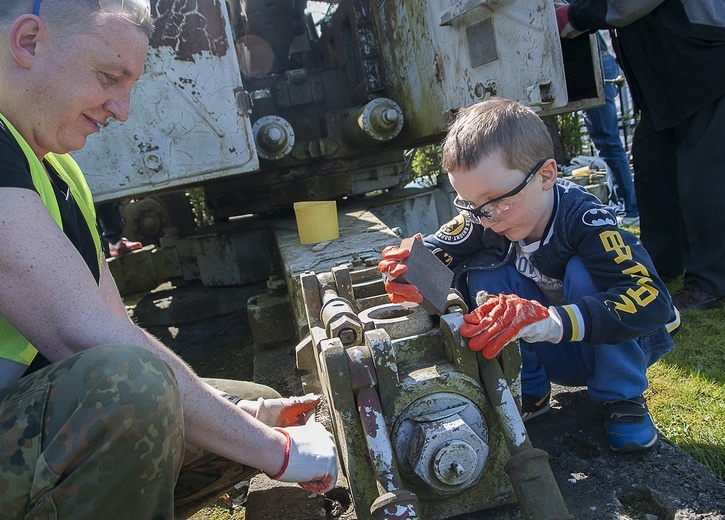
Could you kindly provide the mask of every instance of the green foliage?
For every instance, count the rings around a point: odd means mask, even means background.
[[[583,123],[581,118],[579,112],[571,112],[555,116],[555,124],[561,139],[562,152],[565,159],[565,164],[569,164],[572,158],[582,154],[584,148],[583,133]]]
[[[214,223],[213,217],[207,211],[205,201],[203,188],[193,188],[186,193],[192,207],[192,211],[194,215],[195,224],[197,228],[201,228],[209,226]]]
[[[432,186],[436,184],[438,176],[444,173],[441,167],[442,155],[442,146],[438,144],[433,144],[418,148],[408,153],[413,153],[411,164],[411,168],[414,174],[413,179],[417,180],[420,185],[427,186]]]

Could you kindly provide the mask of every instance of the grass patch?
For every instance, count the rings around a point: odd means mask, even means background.
[[[646,394],[649,408],[660,432],[707,467],[721,478],[725,478],[725,308],[704,311],[686,311],[682,313],[683,327],[675,337],[676,348],[648,370],[650,386]],[[670,292],[675,293],[683,283],[679,280],[670,285]]]

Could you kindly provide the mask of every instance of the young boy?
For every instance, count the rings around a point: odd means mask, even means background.
[[[670,335],[680,326],[680,317],[639,238],[618,228],[613,212],[580,186],[557,177],[552,141],[544,124],[532,110],[514,101],[494,98],[461,110],[449,131],[443,146],[443,165],[458,195],[453,203],[462,212],[423,242],[456,273],[453,284],[479,306],[466,317],[460,333],[469,340],[469,347],[492,359],[507,342],[520,339],[522,366],[523,419],[528,419],[549,410],[550,382],[570,386],[587,386],[592,399],[602,403],[610,446],[615,451],[636,451],[654,446],[658,436],[641,393],[647,388],[646,368],[675,346]],[[387,277],[386,288],[393,302],[422,300],[416,288],[393,280],[407,269],[400,261],[406,254],[394,246],[385,249],[380,269]]]

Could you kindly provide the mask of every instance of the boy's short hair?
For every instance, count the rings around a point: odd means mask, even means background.
[[[518,102],[502,98],[495,97],[460,110],[450,127],[443,145],[442,167],[446,171],[471,170],[484,158],[497,153],[507,169],[527,171],[543,158],[553,158],[554,151],[551,137],[544,123],[533,110]]]
[[[79,34],[87,32],[102,21],[104,12],[98,0],[42,0],[39,9],[39,17],[50,27],[68,35]],[[0,0],[0,33],[5,32],[20,15],[32,13],[35,0]],[[145,34],[150,37],[153,31],[153,21],[150,16],[138,25]]]

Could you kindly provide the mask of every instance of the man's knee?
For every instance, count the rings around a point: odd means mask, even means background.
[[[115,388],[119,395],[119,399],[131,399],[132,395],[139,394],[149,397],[168,393],[171,386],[178,394],[177,383],[174,375],[168,364],[152,353],[145,349],[129,345],[104,345],[89,350],[82,354],[82,360],[74,365],[72,370],[75,381],[79,382],[84,388],[97,388],[101,391],[106,391]]]
[[[99,415],[115,421],[121,420],[132,428],[140,423],[162,417],[181,426],[183,422],[181,399],[176,379],[169,365],[152,353],[142,348],[128,345],[106,345],[93,348],[60,363],[47,375],[51,388],[49,399],[53,404],[55,426],[60,430],[67,418],[79,413],[78,402],[81,408],[92,405]]]

